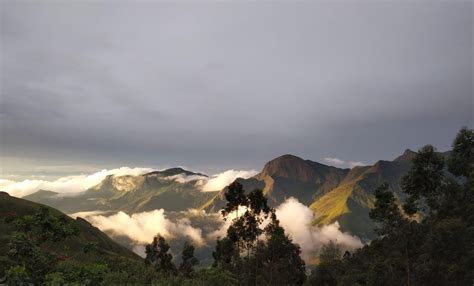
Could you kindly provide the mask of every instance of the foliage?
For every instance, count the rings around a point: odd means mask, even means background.
[[[146,256],[145,263],[154,267],[156,271],[161,273],[166,276],[175,275],[177,272],[176,266],[172,262],[173,257],[169,252],[170,247],[163,236],[158,235],[153,238],[153,240],[151,244],[146,245],[145,250]]]
[[[49,209],[45,207],[41,207],[34,215],[27,215],[20,217],[7,217],[6,221],[12,225],[15,231],[11,237],[8,247],[8,257],[19,265],[25,268],[28,274],[34,282],[44,282],[45,275],[53,270],[57,263],[60,255],[48,250],[54,244],[67,238],[78,234],[78,229],[64,216],[57,216],[50,213]]]
[[[384,183],[375,190],[375,194],[376,200],[374,208],[370,211],[369,216],[372,220],[379,224],[375,231],[380,235],[385,235],[391,233],[395,230],[401,227],[401,226],[405,221],[399,209],[394,195],[388,188],[388,184]]]
[[[444,193],[443,191],[444,179],[443,171],[444,165],[444,160],[442,156],[436,152],[436,149],[430,145],[426,145],[420,150],[413,160],[413,167],[402,180],[402,189],[408,196],[405,204],[404,209],[407,214],[412,215],[420,211],[424,214],[431,212],[436,212],[439,208],[441,197]]]
[[[234,265],[234,261],[238,256],[237,251],[234,244],[232,240],[227,237],[217,240],[215,250],[212,254],[213,258],[214,258],[213,267],[221,267],[221,268],[229,271],[233,269]]]
[[[301,250],[299,246],[293,243],[289,236],[285,234],[284,229],[280,226],[275,214],[273,213],[271,217],[271,221],[265,228],[265,232],[267,241],[260,243],[257,249],[257,262],[261,265],[256,270],[260,270],[256,275],[256,280],[260,281],[260,284],[269,285],[302,285],[306,277],[305,268],[305,264],[300,256]]]
[[[6,285],[12,286],[21,285],[26,285],[31,282],[32,282],[27,272],[25,267],[17,265],[10,268],[6,271]]]
[[[412,168],[404,179],[402,184],[407,197],[407,202],[404,208],[409,217],[405,216],[397,207],[394,197],[384,184],[377,189],[375,207],[369,215],[377,224],[377,231],[381,236],[352,254],[348,253],[341,259],[334,260],[328,268],[324,261],[312,272],[309,280],[311,285],[472,285],[474,280],[474,178],[472,152],[474,141],[472,130],[462,129],[454,141],[452,153],[447,165],[450,175],[446,170],[444,159],[429,145],[422,148],[415,156]],[[417,219],[410,219],[417,212]]]
[[[339,264],[342,256],[341,251],[337,244],[333,241],[330,241],[330,243],[322,247],[320,253],[320,264],[314,269],[312,271],[308,279],[310,284],[315,285],[336,285],[341,271]]]
[[[290,238],[285,234],[284,229],[280,226],[273,209],[268,206],[266,198],[261,190],[255,189],[246,195],[240,183],[234,182],[227,189],[225,196],[228,201],[222,213],[226,218],[233,212],[237,214],[227,231],[227,236],[217,240],[216,248],[213,254],[215,260],[213,266],[222,268],[233,273],[241,285],[302,285],[306,277],[305,272],[305,265],[300,256],[301,251],[298,245],[294,244]],[[271,221],[266,227],[262,228],[263,221],[270,217]],[[244,213],[238,213],[239,209],[244,209]],[[260,239],[263,234],[265,239]]]
[[[194,256],[194,250],[195,250],[194,246],[186,241],[184,244],[181,257],[182,261],[179,267],[179,270],[180,274],[187,278],[189,278],[193,276],[194,272],[194,266],[195,266],[199,264],[199,260]]]
[[[448,162],[449,171],[453,174],[457,176],[461,176],[468,177],[470,173],[474,170],[474,131],[464,127],[459,132],[454,141],[452,146],[453,150]]]
[[[66,282],[63,273],[59,272],[54,272],[46,275],[45,280],[45,284],[48,286],[60,286],[65,284]]]

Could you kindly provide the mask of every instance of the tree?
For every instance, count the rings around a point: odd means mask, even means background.
[[[387,188],[389,188],[388,184],[384,183],[375,190],[375,195],[376,199],[374,208],[370,211],[369,216],[372,220],[378,223],[379,225],[375,230],[377,234],[382,235],[386,235],[392,233],[396,229],[400,228],[400,227],[404,221],[404,219],[399,209],[394,196],[392,192]]]
[[[237,207],[235,206],[242,206],[246,207],[244,214],[235,218],[228,230],[228,237],[239,246],[241,245],[246,248],[248,253],[255,244],[256,240],[263,231],[260,226],[263,221],[273,210],[268,206],[266,197],[263,194],[262,190],[258,189],[255,189],[246,196],[245,194],[241,195],[226,195],[226,198],[230,199],[234,199],[237,201],[230,201],[226,204],[233,207],[223,211],[225,216],[229,214],[229,210]],[[238,182],[236,186],[229,186],[229,192],[233,189],[242,189],[242,186]],[[240,191],[235,192],[234,193],[242,194]],[[244,205],[239,205],[239,202],[246,204]]]
[[[453,144],[453,150],[448,158],[448,169],[456,178],[447,173],[443,157],[430,145],[423,147],[414,158],[412,168],[402,182],[402,188],[407,194],[407,201],[404,207],[409,214],[419,213],[422,219],[407,220],[397,208],[395,199],[385,186],[378,187],[375,206],[370,215],[377,224],[381,236],[351,255],[347,255],[337,267],[341,270],[336,281],[339,285],[472,285],[474,281],[474,175],[472,168],[472,131],[464,128],[460,131]],[[319,285],[326,284],[328,276],[319,275]],[[402,223],[397,223],[401,215]]]
[[[212,254],[213,258],[214,258],[213,267],[218,267],[230,271],[235,267],[235,260],[238,259],[238,255],[236,252],[235,244],[227,237],[217,240],[215,249]]]
[[[168,276],[177,274],[176,268],[172,261],[172,255],[168,253],[170,247],[163,236],[158,235],[153,238],[153,240],[151,244],[146,245],[145,250],[146,256],[145,263],[154,267],[157,272],[164,274]]]
[[[237,213],[237,217],[239,217],[238,213],[239,211],[239,207],[244,207],[248,205],[248,200],[242,185],[239,182],[235,181],[227,187],[227,191],[225,193],[225,197],[227,201],[226,206],[222,211],[224,218],[226,218],[230,213],[234,211]]]
[[[461,176],[468,177],[474,169],[474,131],[465,127],[460,130],[452,144],[453,149],[449,158],[448,163],[449,171],[453,174],[457,176]]]
[[[401,184],[403,190],[408,196],[405,204],[404,209],[407,214],[412,215],[421,210],[423,214],[433,213],[437,211],[443,194],[444,175],[443,174],[444,160],[442,156],[436,152],[436,150],[432,145],[427,145],[421,148],[413,160],[413,164],[411,169],[406,176],[403,177]]]
[[[337,285],[338,278],[341,272],[341,260],[342,254],[340,249],[334,241],[331,241],[327,244],[322,246],[319,257],[320,261],[319,265],[311,272],[309,279],[311,285]]]
[[[227,208],[223,210],[224,216],[228,216],[230,212],[241,207],[245,207],[245,212],[240,216],[235,217],[227,231],[227,238],[236,246],[237,252],[233,259],[234,263],[234,269],[235,273],[239,273],[241,279],[246,281],[255,280],[252,273],[255,273],[258,266],[257,262],[251,262],[251,254],[253,254],[258,243],[258,238],[263,232],[260,226],[265,218],[274,210],[268,206],[266,197],[263,194],[262,190],[256,189],[246,195],[241,185],[237,182],[228,187],[229,194],[226,193],[226,198],[228,199]],[[246,251],[246,256],[243,262],[240,256],[242,250]]]
[[[305,264],[300,255],[301,251],[300,247],[291,240],[280,225],[276,216],[273,212],[271,216],[271,221],[265,228],[266,241],[262,242],[258,248],[258,257],[261,265],[256,276],[260,278],[261,283],[257,284],[270,285],[302,285],[306,279],[305,268]]]
[[[199,260],[194,256],[194,250],[195,250],[194,246],[186,241],[184,244],[181,257],[182,261],[179,267],[179,271],[183,276],[188,278],[193,276],[194,272],[194,266],[198,265],[199,264]]]
[[[285,233],[276,217],[274,209],[268,206],[267,199],[264,195],[262,190],[256,189],[246,195],[242,187],[237,181],[229,186],[225,197],[228,201],[226,207],[221,213],[228,219],[230,213],[236,211],[241,207],[245,209],[244,213],[235,217],[227,231],[227,236],[217,241],[216,249],[213,253],[214,260],[214,266],[229,270],[238,276],[240,283],[244,285],[301,285],[305,279],[305,265],[300,256],[301,251],[298,245],[293,244],[291,240]],[[270,216],[271,222],[263,229],[262,224]],[[264,234],[267,240],[258,240]]]
[[[339,247],[335,242],[331,240],[329,243],[322,246],[321,249],[319,257],[320,259],[320,263],[330,264],[341,259],[342,255],[341,251]]]

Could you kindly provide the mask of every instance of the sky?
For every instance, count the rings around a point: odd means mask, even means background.
[[[379,159],[393,159],[408,148],[416,150],[429,143],[444,151],[449,149],[454,136],[462,126],[474,127],[473,82],[473,1],[366,1],[278,1],[211,1],[168,2],[148,1],[4,1],[0,1],[0,179],[21,179],[39,176],[56,177],[95,172],[104,168],[134,167],[161,168],[179,166],[211,174],[227,170],[259,170],[269,160],[287,153],[329,164],[347,167],[359,164],[372,164]]]

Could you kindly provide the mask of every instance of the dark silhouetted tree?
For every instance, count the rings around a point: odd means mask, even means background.
[[[404,209],[407,214],[412,215],[419,211],[426,215],[429,213],[436,212],[438,208],[443,194],[444,176],[443,172],[444,160],[442,156],[436,152],[436,150],[432,145],[428,145],[421,148],[413,160],[413,164],[411,169],[406,176],[403,177],[401,185],[403,190],[408,196],[404,205]]]
[[[179,272],[185,277],[189,278],[193,276],[194,272],[194,267],[199,264],[199,260],[194,256],[194,250],[195,250],[194,246],[186,241],[184,244],[181,257],[182,261],[179,267]]]
[[[266,241],[262,241],[259,245],[257,259],[260,266],[256,275],[261,283],[257,283],[257,285],[302,285],[306,279],[305,268],[305,264],[300,255],[301,251],[300,247],[291,240],[280,225],[276,216],[273,212],[271,216],[271,222],[265,228]]]
[[[177,271],[175,266],[172,261],[172,256],[169,252],[170,247],[163,236],[158,235],[153,238],[153,240],[151,244],[146,245],[145,250],[146,256],[145,263],[154,267],[157,272],[167,275],[175,275]]]
[[[375,195],[376,199],[374,208],[369,212],[369,217],[378,224],[376,229],[376,233],[380,235],[386,235],[392,233],[395,229],[399,229],[405,221],[400,211],[397,203],[393,193],[387,188],[389,188],[388,184],[384,183],[375,190]]]
[[[452,145],[453,149],[450,155],[448,162],[449,171],[453,174],[457,176],[463,176],[468,177],[474,169],[474,131],[469,129],[465,127],[460,130],[455,139]]]

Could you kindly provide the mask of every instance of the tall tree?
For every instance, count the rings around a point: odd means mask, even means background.
[[[225,197],[227,201],[225,208],[222,211],[222,213],[225,218],[231,213],[235,211],[237,213],[237,217],[239,217],[238,213],[240,207],[246,207],[248,204],[248,200],[242,185],[239,182],[235,181],[227,187],[227,191],[225,193]]]
[[[327,244],[322,246],[320,253],[320,262],[318,266],[311,272],[309,279],[310,285],[326,285],[330,286],[333,285],[337,285],[338,279],[341,273],[341,259],[342,255],[341,251],[339,247],[334,241],[331,241]]]
[[[443,172],[444,164],[444,160],[442,156],[436,152],[436,150],[432,145],[427,145],[421,148],[413,160],[413,164],[411,169],[406,176],[403,177],[402,182],[402,189],[408,196],[405,204],[404,209],[407,214],[412,215],[419,211],[426,215],[426,214],[436,212],[438,208],[443,194],[443,186],[445,182]]]
[[[194,272],[194,266],[198,265],[199,264],[199,260],[194,256],[194,250],[195,250],[194,246],[186,241],[184,244],[181,257],[182,261],[179,267],[179,272],[185,277],[189,278],[193,276]]]
[[[449,171],[453,174],[457,176],[463,176],[468,177],[474,170],[474,131],[465,127],[460,130],[455,139],[452,145],[453,148],[448,162]]]
[[[145,263],[154,267],[156,271],[166,275],[175,275],[177,271],[175,266],[172,261],[173,257],[169,252],[170,247],[163,236],[158,235],[153,238],[153,240],[151,244],[146,245],[145,250],[146,256]]]
[[[238,254],[234,243],[227,237],[217,240],[215,249],[212,254],[213,258],[214,258],[213,267],[218,267],[228,271],[231,271],[235,266],[235,262],[238,258]]]
[[[240,206],[246,210],[239,216],[233,218],[232,223],[228,229],[226,237],[217,241],[216,249],[213,253],[215,261],[213,266],[219,266],[229,270],[237,275],[241,284],[246,285],[301,285],[305,279],[305,265],[300,256],[301,251],[298,245],[293,244],[291,240],[286,234],[276,218],[274,209],[268,206],[267,199],[261,190],[255,189],[246,195],[239,183],[235,182],[229,186],[226,195],[228,202],[222,213],[227,218],[231,212],[238,210]],[[271,215],[271,222],[263,229],[262,223]],[[258,240],[264,234],[267,240]],[[246,250],[246,256],[244,253],[241,249]]]
[[[402,215],[396,202],[393,192],[390,191],[387,183],[384,183],[375,190],[375,195],[376,199],[374,208],[369,212],[369,217],[378,224],[377,228],[375,230],[377,234],[382,235],[386,235],[391,233],[395,230],[401,227],[405,220]]]
[[[292,242],[288,235],[286,235],[284,229],[280,226],[279,221],[273,212],[271,216],[271,221],[265,228],[266,241],[262,242],[258,248],[259,258],[261,266],[261,271],[256,275],[261,277],[261,284],[266,285],[302,285],[306,279],[305,268],[305,263],[300,256],[301,252],[300,247]]]

